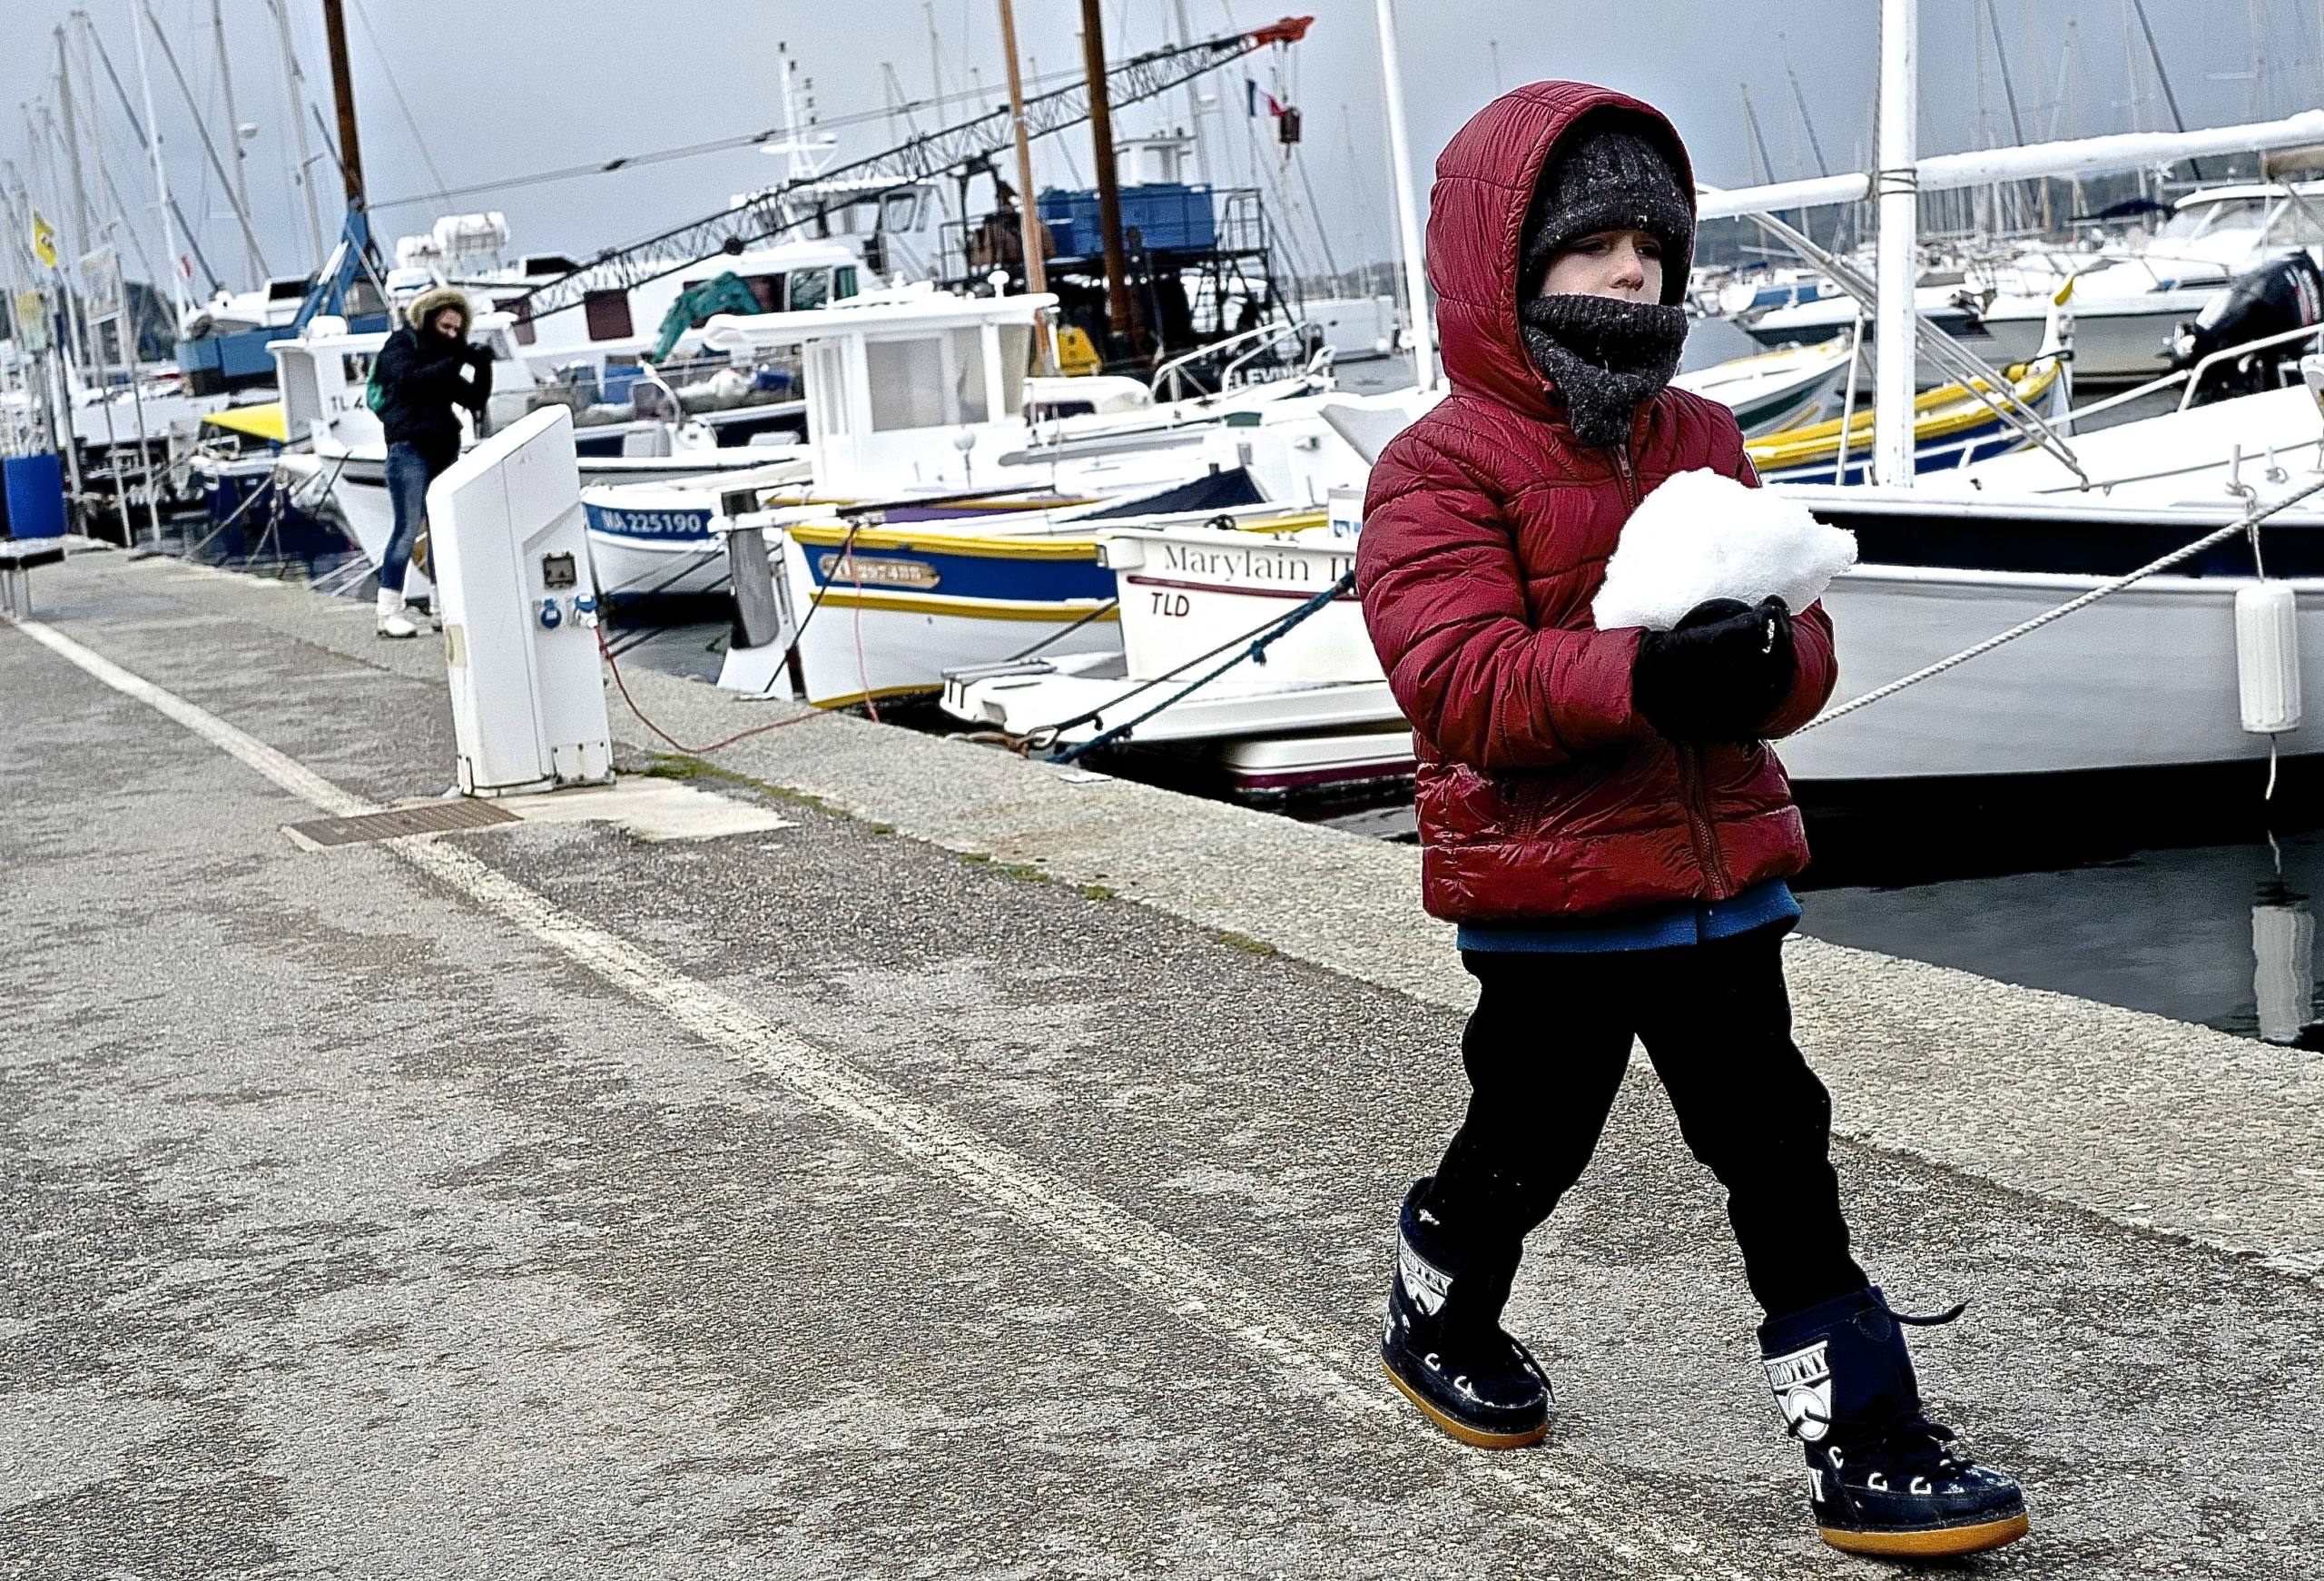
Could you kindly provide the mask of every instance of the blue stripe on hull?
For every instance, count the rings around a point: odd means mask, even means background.
[[[1111,599],[1117,592],[1113,571],[1088,559],[1012,559],[1002,557],[953,554],[915,547],[910,550],[880,548],[862,551],[859,556],[862,591],[907,596],[915,592],[1022,603]],[[857,581],[847,574],[832,575],[842,567],[838,546],[801,546],[817,586],[855,591]]]

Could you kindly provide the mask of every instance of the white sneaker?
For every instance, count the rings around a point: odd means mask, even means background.
[[[418,636],[418,627],[406,617],[404,598],[399,590],[380,589],[377,598],[377,636],[385,638],[410,638]]]

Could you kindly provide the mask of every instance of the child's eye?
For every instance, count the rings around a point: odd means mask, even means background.
[[[1659,242],[1649,240],[1638,244],[1637,251],[1645,258],[1659,259],[1662,253],[1662,249]]]

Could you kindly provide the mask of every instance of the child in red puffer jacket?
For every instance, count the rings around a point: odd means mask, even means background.
[[[1813,1511],[1827,1541],[1857,1551],[1915,1556],[1973,1552],[2022,1537],[2027,1522],[2016,1483],[1968,1459],[1922,1411],[1899,1321],[1853,1258],[1828,1151],[1829,1096],[1793,1042],[1779,950],[1800,911],[1787,882],[1808,859],[1801,819],[1768,740],[1793,731],[1824,707],[1837,678],[1826,613],[1715,599],[1665,633],[1595,628],[1590,608],[1624,522],[1646,493],[1676,472],[1706,468],[1756,485],[1730,412],[1668,386],[1681,350],[1695,212],[1688,155],[1668,120],[1640,101],[1588,84],[1545,82],[1503,95],[1462,128],[1438,163],[1428,252],[1452,395],[1390,444],[1373,471],[1356,565],[1368,625],[1395,697],[1417,730],[1424,905],[1458,924],[1462,960],[1482,988],[1462,1043],[1471,1103],[1438,1168],[1406,1194],[1382,1356],[1393,1380],[1433,1421],[1469,1444],[1513,1448],[1545,1436],[1551,1389],[1540,1364],[1499,1322],[1525,1240],[1584,1171],[1638,1039],[1643,1040],[1693,1151],[1722,1182],[1750,1287],[1768,1316],[1758,1333],[1769,1381],[1814,1475]]]

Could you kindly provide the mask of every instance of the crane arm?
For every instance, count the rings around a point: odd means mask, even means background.
[[[1004,107],[965,123],[921,134],[873,156],[769,188],[734,207],[601,254],[567,274],[549,280],[506,305],[534,321],[579,305],[593,291],[625,290],[672,274],[722,252],[733,253],[780,235],[835,210],[972,165],[1012,145],[1014,133],[1009,112]],[[1150,98],[1257,49],[1300,41],[1312,25],[1313,17],[1286,17],[1265,27],[1147,52],[1108,68],[1105,84],[1108,104],[1118,105]],[[1088,84],[1077,84],[1024,102],[1028,135],[1038,137],[1078,124],[1089,116]],[[809,206],[787,201],[804,189],[845,179],[851,189]]]

